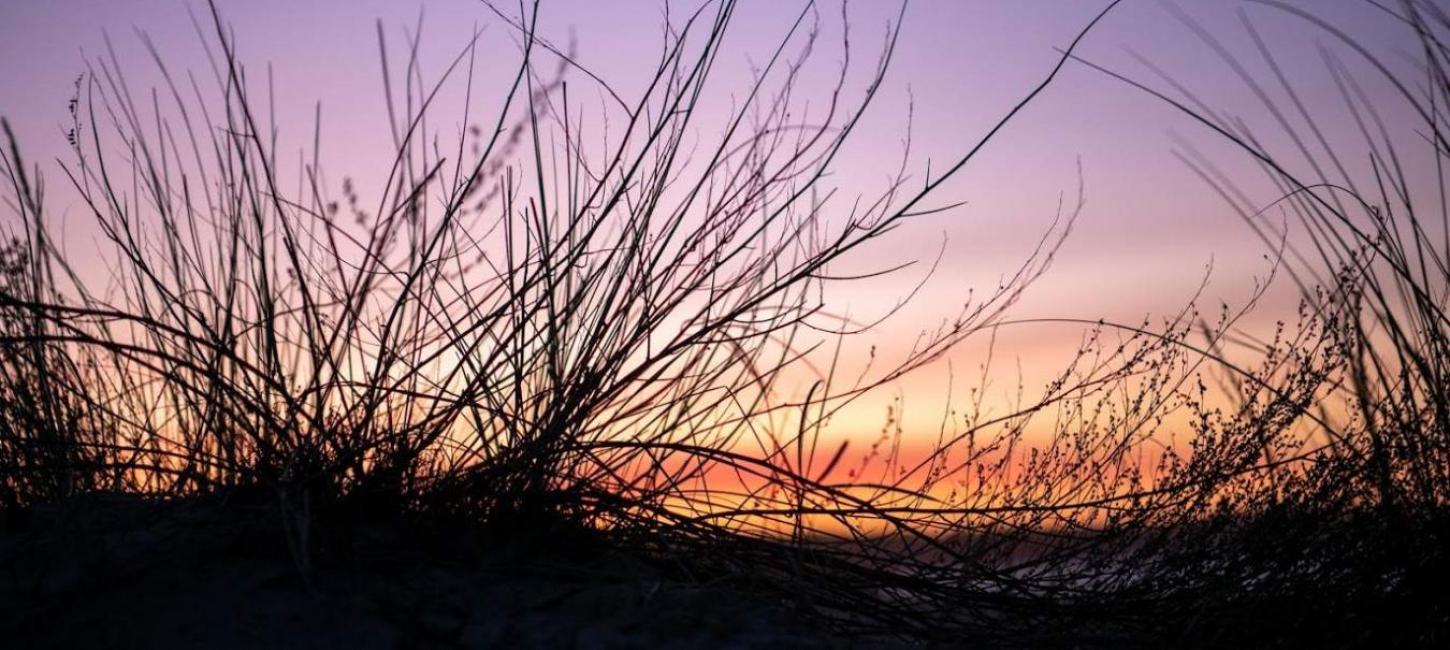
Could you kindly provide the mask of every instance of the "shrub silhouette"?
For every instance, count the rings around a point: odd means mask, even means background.
[[[899,359],[876,359],[859,378],[838,365],[841,349],[871,327],[835,315],[828,296],[856,278],[832,270],[910,220],[942,209],[934,195],[1069,63],[1092,21],[1023,99],[947,168],[913,181],[903,166],[879,196],[847,203],[829,183],[831,166],[876,96],[893,56],[896,26],[853,98],[848,55],[821,111],[803,119],[794,98],[822,18],[804,9],[712,140],[694,141],[700,105],[736,5],[706,2],[667,36],[653,79],[636,97],[618,91],[537,32],[537,13],[493,12],[519,39],[521,60],[485,123],[444,148],[428,122],[444,84],[465,84],[471,114],[477,37],[426,87],[413,49],[400,87],[384,74],[395,148],[375,205],[350,181],[333,197],[315,158],[284,179],[277,140],[219,12],[209,13],[216,88],[193,101],[153,47],[165,85],[149,108],[135,100],[115,57],[99,63],[78,82],[65,173],[115,257],[103,286],[93,286],[52,241],[40,174],[28,171],[12,133],[3,166],[13,219],[0,282],[0,504],[6,514],[95,491],[266,504],[280,513],[297,568],[306,575],[327,529],[376,512],[458,518],[531,544],[582,533],[779,593],[846,631],[987,644],[1215,644],[1292,639],[1350,643],[1391,635],[1427,643],[1445,627],[1442,589],[1445,497],[1446,245],[1398,193],[1408,182],[1376,151],[1373,182],[1324,176],[1335,155],[1303,178],[1234,122],[1112,71],[1103,70],[1181,109],[1246,151],[1271,177],[1321,245],[1319,259],[1279,255],[1280,268],[1305,288],[1299,316],[1246,364],[1227,353],[1245,308],[1206,316],[1191,305],[1163,320],[1124,325],[1093,320],[1076,357],[1038,394],[993,417],[977,403],[920,458],[902,455],[895,422],[860,463],[821,441],[822,427],[846,405],[938,359],[965,339],[1019,324],[1006,311],[1047,267],[1077,213],[1071,206],[1000,286],[971,300]],[[1445,21],[1431,4],[1406,3],[1402,19],[1422,43],[1436,96],[1403,95],[1423,117],[1439,161]],[[606,98],[602,116],[581,117],[574,82]],[[785,390],[794,373],[815,378],[803,396]],[[1187,431],[1165,422],[1186,413]],[[1162,446],[1171,432],[1188,446]]]

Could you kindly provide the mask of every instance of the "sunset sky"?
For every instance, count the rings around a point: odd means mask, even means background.
[[[1235,177],[1261,207],[1277,196],[1240,155],[1160,101],[1080,64],[1069,64],[1062,76],[946,187],[935,202],[967,201],[961,208],[914,221],[850,262],[863,272],[917,258],[929,263],[946,242],[938,272],[910,307],[854,345],[893,349],[950,314],[969,286],[988,291],[1025,256],[1051,222],[1060,201],[1075,202],[1080,164],[1086,206],[1053,267],[1012,314],[1016,317],[1106,318],[1130,322],[1178,311],[1213,269],[1200,302],[1212,313],[1220,301],[1240,306],[1269,269],[1264,247],[1216,194],[1174,155],[1193,146],[1225,168],[1247,171]],[[380,19],[396,57],[423,10],[421,56],[424,72],[439,73],[476,27],[483,28],[478,96],[495,97],[517,58],[513,34],[477,1],[218,1],[251,71],[273,67],[284,152],[310,144],[313,102],[321,101],[323,158],[334,185],[346,176],[366,182],[387,170],[388,140],[375,23]],[[832,180],[848,194],[877,192],[901,159],[909,105],[913,107],[912,176],[920,179],[929,160],[938,171],[969,147],[1052,68],[1058,52],[1106,3],[1086,0],[926,0],[910,3],[888,82]],[[157,82],[150,59],[136,32],[148,34],[173,69],[209,74],[183,0],[12,0],[0,4],[0,88],[0,112],[10,121],[28,158],[48,176],[51,212],[64,216],[67,244],[76,255],[93,237],[54,160],[68,157],[63,128],[73,80],[112,45],[137,94]],[[1326,34],[1275,8],[1253,3],[1125,0],[1085,40],[1079,56],[1171,92],[1134,54],[1151,62],[1212,105],[1273,133],[1272,117],[1233,70],[1179,18],[1186,15],[1214,34],[1277,99],[1283,97],[1239,18],[1241,10],[1272,48],[1305,104],[1319,108],[1331,140],[1354,143],[1348,115],[1315,47],[1322,45],[1340,54],[1352,71],[1364,66]],[[544,1],[540,32],[557,43],[576,42],[579,60],[627,94],[646,80],[661,44],[661,2]],[[797,1],[743,1],[713,86],[725,96],[748,81],[749,61],[765,58],[803,5]],[[999,357],[1020,360],[1029,385],[1064,362],[1083,330],[1060,325],[1023,327],[1001,332]],[[1325,16],[1391,59],[1414,44],[1398,42],[1395,20],[1363,2],[1313,2]],[[918,278],[925,264],[841,290],[831,300],[842,310],[869,321]],[[856,66],[874,62],[895,2],[854,2],[848,8]],[[944,363],[900,384],[913,426],[929,427],[941,416],[946,370]],[[841,60],[839,3],[822,2],[822,42],[812,69],[831,73]],[[1253,321],[1263,328],[1293,307],[1293,289],[1281,282]],[[847,429],[875,430],[889,393],[862,403]],[[957,375],[973,375],[983,349],[968,344],[950,358]],[[204,21],[205,3],[188,5]],[[674,19],[695,5],[680,1]],[[821,87],[809,76],[802,91]],[[434,124],[445,133],[462,127]],[[1394,126],[1393,104],[1384,117]]]

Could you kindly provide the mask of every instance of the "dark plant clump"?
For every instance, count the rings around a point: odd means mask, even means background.
[[[971,296],[898,359],[875,356],[863,370],[842,360],[857,335],[874,327],[833,313],[831,295],[872,274],[845,272],[849,254],[942,207],[936,195],[1066,65],[1076,65],[1073,41],[1045,77],[956,161],[914,179],[903,164],[879,195],[849,198],[829,183],[836,158],[873,102],[892,62],[897,27],[862,73],[849,55],[822,102],[796,97],[824,19],[807,6],[709,139],[700,135],[701,112],[736,3],[717,0],[672,23],[650,82],[635,94],[619,91],[536,31],[539,7],[492,13],[518,40],[521,60],[494,102],[474,98],[477,37],[430,83],[411,50],[399,79],[384,76],[394,143],[382,185],[328,184],[316,152],[289,163],[264,100],[215,7],[206,30],[215,86],[208,91],[151,49],[165,85],[138,102],[113,54],[78,80],[63,176],[102,238],[106,276],[99,283],[57,243],[40,172],[26,163],[8,125],[0,172],[9,194],[0,250],[0,528],[24,532],[100,502],[170,540],[169,511],[214,553],[286,557],[291,579],[314,589],[374,556],[410,548],[431,558],[631,558],[679,583],[699,581],[789,604],[814,625],[863,639],[1015,646],[1444,644],[1450,623],[1446,590],[1450,487],[1450,266],[1443,174],[1426,197],[1375,124],[1386,103],[1409,103],[1437,169],[1450,155],[1442,120],[1450,104],[1450,18],[1430,2],[1407,0],[1394,10],[1420,53],[1418,80],[1371,60],[1400,95],[1373,97],[1326,54],[1349,106],[1361,113],[1368,150],[1338,154],[1297,99],[1302,128],[1281,121],[1302,159],[1279,155],[1241,124],[1200,102],[1103,70],[1180,110],[1240,149],[1269,176],[1313,246],[1308,256],[1262,220],[1229,178],[1189,158],[1276,251],[1276,269],[1303,289],[1298,318],[1242,354],[1238,323],[1255,305],[1130,324],[1090,321],[1078,354],[1051,383],[1005,412],[960,403],[925,455],[903,453],[894,420],[866,454],[823,439],[822,428],[848,404],[940,358],[964,340],[1016,325],[1006,311],[1047,267],[1083,202],[1070,203],[1028,258],[991,292]],[[13,568],[7,598],[49,593],[23,550],[0,546]],[[459,86],[468,130],[452,143],[428,119]],[[1336,38],[1348,38],[1309,12],[1283,6]],[[1346,162],[1369,154],[1368,176]]]

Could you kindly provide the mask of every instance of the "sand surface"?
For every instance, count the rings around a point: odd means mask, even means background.
[[[312,559],[305,577],[271,519],[216,515],[216,508],[160,506],[117,497],[103,497],[35,513],[25,520],[7,522],[0,541],[0,637],[20,642],[8,647],[179,648],[471,648],[516,647],[571,648],[657,647],[684,648],[879,648],[890,644],[838,637],[792,613],[784,601],[746,592],[717,580],[689,579],[614,550],[561,560],[542,553],[509,551],[462,553],[414,544],[406,527],[379,525],[351,531],[349,539],[314,541],[314,545],[346,549]]]

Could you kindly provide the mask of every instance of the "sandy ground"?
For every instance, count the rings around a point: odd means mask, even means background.
[[[623,647],[718,648],[880,648],[889,644],[835,637],[787,612],[782,604],[720,584],[682,578],[614,552],[562,561],[534,553],[461,554],[408,544],[406,527],[374,526],[351,539],[326,542],[348,550],[317,561],[304,579],[277,528],[265,520],[216,516],[214,508],[153,506],[130,499],[104,497],[37,513],[0,531],[0,638],[6,647],[177,648],[608,648]]]

